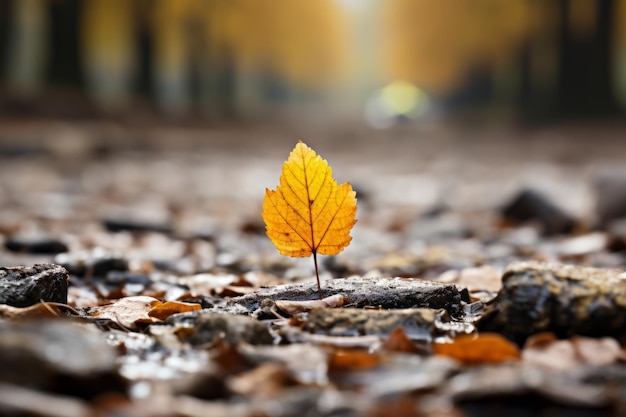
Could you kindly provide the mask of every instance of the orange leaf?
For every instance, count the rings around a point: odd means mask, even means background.
[[[305,257],[313,255],[317,272],[317,254],[335,255],[342,251],[351,241],[350,230],[356,222],[356,194],[349,183],[339,185],[332,177],[332,170],[327,162],[300,140],[283,166],[280,184],[275,191],[267,189],[263,205],[263,216],[266,226],[267,234],[282,255],[296,257]]]
[[[196,303],[189,303],[174,301],[169,301],[158,305],[151,309],[148,313],[149,317],[157,318],[161,320],[165,320],[170,316],[174,314],[185,312],[193,311],[202,309],[200,305]]]
[[[473,335],[467,335],[459,336],[450,343],[435,343],[432,348],[436,354],[447,356],[457,360],[466,364],[499,363],[508,360],[518,360],[520,357],[520,352],[516,345],[507,339],[497,334],[485,333],[477,336]]]

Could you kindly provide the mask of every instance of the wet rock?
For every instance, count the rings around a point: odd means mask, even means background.
[[[90,251],[84,251],[72,254],[66,253],[55,256],[55,263],[62,265],[71,275],[81,277],[101,277],[105,276],[112,271],[129,271],[128,260],[120,256],[100,248],[97,248]]]
[[[194,346],[210,344],[222,337],[228,342],[232,344],[243,342],[251,344],[273,344],[273,338],[265,324],[255,319],[246,316],[234,315],[229,315],[202,310],[197,312],[177,314],[167,319],[167,322],[171,324],[184,323],[193,326],[193,332],[184,340]]]
[[[10,251],[14,252],[36,254],[56,254],[69,251],[67,245],[60,240],[48,237],[26,237],[14,236],[7,239],[5,243],[5,248]]]
[[[63,321],[51,320],[44,320],[36,322],[21,322],[18,326],[0,322],[0,381],[58,393],[87,398],[106,392],[123,392],[126,386],[116,374],[116,351],[106,344],[101,333],[95,329]]]
[[[322,292],[324,297],[342,293],[347,299],[344,306],[362,308],[368,306],[374,306],[386,309],[420,308],[445,309],[454,317],[462,314],[461,302],[462,298],[460,292],[454,284],[445,284],[413,278],[375,278],[345,278],[322,281]],[[236,305],[245,307],[251,313],[258,309],[264,299],[281,300],[311,300],[319,298],[316,281],[297,284],[281,285],[263,288],[249,294],[227,300],[226,309]]]
[[[7,304],[16,307],[26,307],[39,303],[41,300],[62,303],[67,303],[68,285],[68,273],[66,269],[61,266],[52,264],[37,264],[32,267],[17,266],[0,268],[0,304]]]
[[[126,218],[106,218],[101,221],[108,232],[119,232],[123,231],[134,232],[153,232],[167,234],[172,234],[172,229],[170,225],[166,223],[162,223],[138,220]]]
[[[573,335],[604,336],[613,336],[618,337],[626,332],[626,275],[622,270],[602,269],[554,263],[528,262],[517,262],[510,265],[503,274],[502,287],[490,309],[485,314],[479,324],[479,329],[500,332],[507,337],[521,344],[532,334],[549,331],[560,337],[568,337]]]
[[[391,310],[375,310],[348,308],[344,309],[323,309],[313,310],[309,315],[304,329],[312,333],[325,334],[333,336],[350,336],[373,335],[387,337],[396,327],[402,327],[408,338],[415,340],[430,340],[435,336],[442,333],[438,328],[437,323],[441,321],[450,321],[446,318],[444,310],[438,310],[422,308]]]
[[[536,191],[531,189],[524,189],[507,204],[501,208],[501,214],[507,219],[516,222],[522,223],[532,221],[537,222],[545,235],[565,234],[571,232],[575,225],[575,221],[566,213],[551,202],[548,198]]]

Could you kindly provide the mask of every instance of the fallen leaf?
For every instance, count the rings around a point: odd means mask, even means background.
[[[341,294],[335,294],[335,295],[318,300],[305,300],[301,301],[285,300],[275,300],[276,307],[286,314],[293,315],[304,312],[308,312],[314,309],[321,308],[333,308],[340,307],[346,302],[346,297]]]
[[[349,182],[339,185],[332,177],[332,170],[326,161],[314,151],[300,140],[283,166],[280,184],[275,191],[266,189],[263,207],[263,216],[268,236],[283,256],[306,257],[313,255],[320,298],[322,297],[317,260],[317,254],[335,255],[342,251],[351,241],[350,231],[356,222],[356,195]]]
[[[231,378],[228,385],[231,390],[239,395],[253,397],[274,397],[281,393],[285,388],[298,385],[298,381],[295,379],[284,365],[279,363],[264,363],[252,370],[235,376]]]
[[[92,309],[91,317],[109,319],[117,323],[126,328],[136,329],[138,324],[151,323],[155,320],[147,314],[149,311],[161,304],[161,301],[151,297],[143,296],[132,296],[123,298],[111,304],[96,307]]]
[[[484,333],[479,335],[462,335],[456,338],[450,343],[433,343],[433,349],[434,353],[440,355],[450,357],[468,365],[488,363],[500,363],[509,360],[517,360],[521,357],[519,350],[515,344],[507,339],[495,333]]]
[[[524,346],[522,353],[523,362],[551,369],[564,371],[585,365],[599,366],[613,364],[618,360],[624,358],[624,353],[616,339],[606,337],[598,339],[580,336],[575,336],[569,339],[558,340],[553,333],[541,333],[529,337]]]
[[[63,315],[56,304],[52,303],[40,303],[22,308],[3,304],[0,304],[0,318],[11,320],[29,318],[51,318],[58,317]]]
[[[379,366],[382,362],[382,357],[379,355],[370,353],[368,350],[362,349],[337,349],[329,354],[329,372],[334,372],[367,370]]]
[[[403,327],[399,326],[394,329],[389,335],[387,339],[382,346],[385,350],[392,352],[413,353],[420,353],[419,349],[416,347],[415,343],[408,338],[405,331]]]
[[[176,301],[169,301],[157,305],[148,311],[148,316],[162,320],[166,319],[170,316],[174,314],[199,310],[201,310],[201,305],[194,303],[188,303]]]

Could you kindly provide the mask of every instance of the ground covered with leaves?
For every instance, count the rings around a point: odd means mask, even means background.
[[[533,130],[449,128],[435,126],[399,127],[381,132],[344,126],[183,129],[173,128],[130,128],[104,123],[4,123],[0,139],[0,411],[2,415],[67,416],[444,416],[535,415],[592,416],[623,415],[626,411],[626,182],[624,126],[545,127]],[[312,259],[282,257],[267,237],[261,214],[265,188],[275,187],[282,163],[300,138],[327,158],[339,183],[350,181],[357,194],[358,208],[351,245],[337,256],[320,258],[323,300],[319,299]]]

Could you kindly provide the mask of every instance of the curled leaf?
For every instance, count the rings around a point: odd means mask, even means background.
[[[170,316],[174,314],[185,312],[200,310],[201,306],[196,303],[188,303],[176,301],[170,301],[157,305],[148,311],[148,316],[162,320],[166,319]]]

